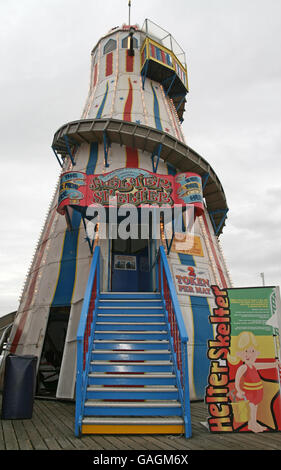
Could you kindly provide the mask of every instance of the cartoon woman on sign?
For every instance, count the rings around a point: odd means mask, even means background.
[[[248,429],[256,433],[265,431],[267,428],[261,425],[257,421],[257,413],[258,407],[263,398],[263,384],[260,376],[258,370],[263,369],[268,369],[276,367],[276,363],[257,363],[255,362],[259,354],[257,341],[253,333],[245,331],[238,336],[237,340],[236,355],[228,357],[231,364],[237,362],[237,358],[242,360],[243,364],[236,370],[235,380],[236,398],[243,400],[247,400],[249,404],[249,412]]]

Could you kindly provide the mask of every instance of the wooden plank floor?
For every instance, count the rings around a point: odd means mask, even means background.
[[[74,414],[75,408],[74,403],[39,399],[35,399],[32,420],[0,420],[0,450],[116,450],[156,450],[160,451],[193,450],[281,450],[281,433],[267,433],[255,434],[251,433],[211,434],[201,423],[206,421],[207,414],[205,404],[201,402],[195,402],[191,403],[192,427],[193,437],[186,440],[183,436],[161,435],[140,436],[136,435],[121,436],[95,435],[76,438],[74,434]]]

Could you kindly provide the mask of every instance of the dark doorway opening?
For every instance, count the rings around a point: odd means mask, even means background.
[[[70,312],[70,306],[63,306],[61,307],[51,307],[46,331],[45,338],[40,361],[37,378],[37,390],[36,392],[37,396],[47,396],[54,397],[56,394],[65,342]]]

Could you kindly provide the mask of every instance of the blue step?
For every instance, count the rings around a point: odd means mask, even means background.
[[[139,350],[154,350],[152,349],[160,350],[164,349],[165,350],[169,348],[169,340],[154,340],[154,343],[152,340],[140,341],[127,340],[120,341],[119,339],[114,341],[100,340],[95,340],[93,346],[95,350],[102,350],[106,349],[117,350],[132,350],[130,351]]]
[[[98,314],[140,314],[145,315],[149,314],[151,315],[160,314],[164,315],[163,308],[161,307],[156,307],[152,308],[152,307],[147,308],[143,307],[129,307],[125,306],[123,307],[98,307]]]
[[[135,293],[131,292],[126,293],[122,292],[123,293],[117,292],[103,292],[101,293],[100,294],[100,299],[109,300],[121,299],[122,300],[129,300],[133,299],[134,300],[138,299],[142,300],[145,299],[150,300],[155,299],[162,300],[161,295],[160,293],[147,292],[147,293],[143,292],[139,292]]]
[[[109,308],[114,307],[145,307],[143,308],[150,307],[159,307],[163,308],[163,305],[162,300],[158,299],[146,300],[128,299],[128,300],[115,299],[109,300],[111,299],[101,299],[100,301],[99,299],[98,307],[105,307]]]
[[[123,373],[117,374],[102,373],[98,372],[94,372],[89,374],[89,378],[88,383],[91,385],[141,385],[176,385],[176,379],[175,374],[169,373],[158,373],[128,374]]]
[[[101,399],[106,400],[110,399],[117,400],[176,400],[178,399],[178,391],[176,387],[170,386],[146,387],[131,387],[127,388],[123,387],[114,387],[88,386],[86,394],[86,399]]]
[[[167,330],[167,326],[165,322],[153,322],[149,323],[137,322],[132,323],[122,322],[106,322],[96,321],[96,329],[106,331],[110,330],[125,331],[125,330],[132,331],[147,331],[145,330],[152,331],[162,331]]]
[[[100,330],[96,330],[93,337],[97,340],[154,340],[159,340],[163,339],[168,340],[168,334],[166,330],[158,331],[140,331],[136,332],[128,331],[127,332],[123,331],[119,331],[107,330],[108,331]]]
[[[111,360],[126,361],[146,361],[153,360],[158,361],[165,360],[163,361],[171,360],[171,354],[169,351],[165,352],[165,351],[160,352],[155,350],[153,351],[138,351],[140,352],[132,351],[114,351],[110,350],[106,351],[101,351],[93,350],[92,355],[92,360],[103,360],[107,361]]]
[[[132,315],[129,315],[122,312],[118,313],[120,314],[110,314],[98,313],[97,317],[97,321],[102,321],[102,322],[106,321],[113,322],[143,322],[147,323],[152,322],[163,322],[165,319],[164,315],[162,314],[155,315],[151,314],[142,314],[142,315],[133,313]]]
[[[180,416],[182,413],[180,402],[164,402],[159,401],[151,402],[118,402],[106,402],[91,400],[87,400],[85,403],[85,414],[89,416]]]
[[[104,424],[104,420],[127,420],[131,417],[135,420],[149,420],[153,423],[155,419],[178,419],[182,414],[182,409],[172,355],[165,311],[163,307],[163,300],[160,293],[121,293],[101,293],[98,305],[93,344],[89,346],[92,350],[87,380],[86,397],[84,408],[83,422],[95,419]]]
[[[133,361],[128,362],[116,361],[117,362],[103,361],[99,361],[95,360],[90,362],[90,371],[101,372],[123,372],[127,373],[130,372],[134,373],[141,372],[172,372],[173,368],[172,362],[167,361],[131,362]]]

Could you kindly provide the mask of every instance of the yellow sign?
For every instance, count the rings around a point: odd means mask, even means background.
[[[171,251],[179,253],[188,254],[194,256],[199,256],[203,257],[204,255],[201,241],[200,236],[194,236],[189,234],[181,233],[175,233],[174,240],[172,246]]]

